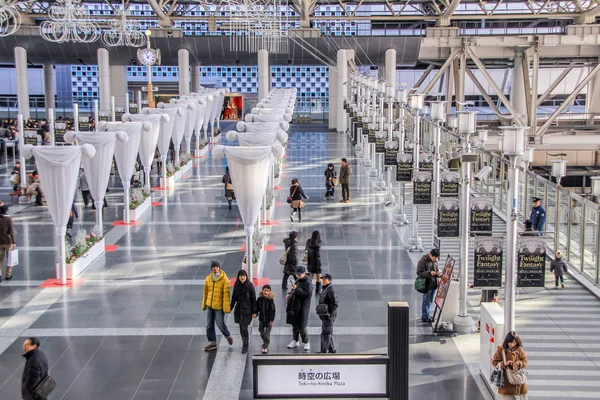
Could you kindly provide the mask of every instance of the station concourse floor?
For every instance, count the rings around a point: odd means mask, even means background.
[[[40,338],[58,386],[51,400],[142,399],[165,400],[220,399],[252,399],[251,355],[260,353],[260,338],[254,326],[248,356],[242,355],[240,333],[231,316],[226,321],[236,340],[231,348],[219,337],[219,350],[206,353],[205,314],[201,309],[204,279],[210,272],[210,260],[219,260],[228,276],[234,278],[242,263],[243,225],[236,206],[228,210],[221,179],[227,160],[195,159],[193,170],[178,183],[175,192],[153,192],[154,208],[145,214],[140,225],[128,227],[110,225],[120,217],[123,205],[119,180],[112,176],[105,222],[107,244],[119,246],[103,255],[83,273],[84,283],[74,288],[38,288],[45,279],[55,277],[52,223],[46,207],[24,206],[11,207],[21,259],[11,282],[0,282],[0,399],[20,399],[20,380],[23,366],[22,341],[32,335]],[[281,288],[281,267],[277,261],[283,251],[282,239],[293,229],[299,232],[300,249],[313,230],[321,231],[323,270],[332,274],[340,305],[334,331],[339,353],[385,353],[387,344],[387,301],[407,301],[411,307],[410,399],[491,399],[459,349],[460,342],[448,336],[432,336],[431,329],[419,322],[421,297],[413,288],[415,267],[363,168],[358,163],[346,136],[328,132],[325,125],[293,125],[281,181],[286,190],[276,192],[275,218],[278,223],[270,227],[267,243],[275,245],[274,251],[267,253],[262,276],[268,278],[276,296],[277,314],[269,353],[274,354],[304,353],[285,348],[291,339],[291,327],[285,325],[284,294]],[[335,202],[324,202],[324,171],[328,162],[333,162],[339,172],[340,159],[346,156],[351,166],[351,204],[339,204],[340,194],[337,188]],[[286,184],[296,176],[309,197],[301,222],[290,223]],[[311,312],[309,328],[313,353],[319,347],[320,320]],[[88,207],[75,223],[75,229],[92,227],[95,213]],[[9,170],[3,165],[0,198],[7,202]]]

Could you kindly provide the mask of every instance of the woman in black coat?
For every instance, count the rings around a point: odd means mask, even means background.
[[[300,337],[304,345],[304,351],[310,351],[309,337],[307,327],[310,311],[310,307],[312,296],[312,284],[310,279],[309,279],[303,266],[298,266],[296,272],[297,281],[292,286],[292,290],[287,296],[286,319],[286,323],[292,325],[293,340],[286,346],[290,349],[299,347],[299,343]]]
[[[252,317],[256,317],[257,310],[256,297],[253,285],[248,279],[247,272],[244,270],[240,270],[237,275],[237,278],[234,287],[231,302],[231,308],[234,309],[234,317],[235,323],[239,324],[243,344],[242,353],[248,352],[249,336],[248,327],[252,321]]]
[[[286,257],[286,262],[284,266],[283,271],[282,290],[288,290],[288,281],[289,277],[294,275],[296,268],[298,265],[298,250],[297,237],[298,235],[296,231],[291,231],[289,237],[283,240],[287,256]]]
[[[307,255],[308,253],[307,269],[310,274],[310,278],[311,282],[316,274],[316,294],[320,294],[322,285],[321,280],[322,267],[320,253],[321,242],[320,235],[320,231],[313,231],[311,238],[307,240],[306,245]]]
[[[292,211],[290,218],[291,222],[294,222],[294,217],[297,213],[300,223],[302,220],[302,209],[305,205],[302,199],[308,200],[308,198],[305,194],[302,188],[299,184],[298,178],[292,178],[291,185],[289,191],[289,196],[292,200],[290,204]]]
[[[231,210],[232,206],[232,202],[235,198],[235,194],[233,188],[232,182],[228,167],[226,167],[225,174],[223,175],[222,182],[225,186],[225,192],[224,194],[227,200],[229,205],[229,209]]]

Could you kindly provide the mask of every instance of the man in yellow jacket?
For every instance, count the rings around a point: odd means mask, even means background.
[[[211,261],[211,274],[208,275],[205,281],[202,305],[202,310],[208,310],[206,331],[209,344],[205,347],[205,351],[209,351],[217,349],[215,326],[215,322],[222,333],[227,339],[229,345],[233,345],[233,338],[224,321],[225,314],[229,314],[231,310],[230,299],[230,285],[229,280],[225,272],[221,271],[221,267],[219,261]]]

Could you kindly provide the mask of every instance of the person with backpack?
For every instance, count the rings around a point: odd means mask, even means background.
[[[322,275],[323,285],[323,289],[319,297],[319,302],[316,311],[322,323],[321,336],[321,344],[320,353],[337,353],[337,349],[333,337],[333,326],[337,316],[338,302],[336,291],[332,284],[332,276],[327,273]]]
[[[556,251],[555,255],[555,259],[551,261],[550,268],[550,272],[553,272],[555,276],[555,288],[558,289],[559,285],[559,279],[561,283],[561,288],[565,289],[564,288],[564,275],[567,271],[567,265],[562,258],[562,251]]]
[[[430,315],[431,304],[433,303],[437,289],[437,277],[441,275],[439,271],[437,262],[439,257],[439,251],[434,248],[428,254],[423,256],[419,261],[417,265],[417,277],[425,279],[425,291],[423,292],[421,316],[421,321],[427,323],[432,322],[432,319]]]
[[[255,291],[252,282],[249,281],[247,273],[245,270],[240,270],[237,275],[237,279],[234,285],[231,301],[231,307],[234,311],[234,319],[235,323],[239,324],[240,332],[242,339],[242,354],[247,353],[249,344],[249,332],[248,328],[252,321],[252,317],[256,317],[257,311],[257,307]]]
[[[289,277],[294,275],[298,264],[298,252],[297,237],[298,235],[296,231],[292,231],[287,238],[283,240],[285,246],[286,254],[286,259],[285,264],[283,269],[282,290],[288,290],[288,281]]]
[[[274,294],[272,293],[270,285],[264,285],[257,301],[257,314],[259,321],[259,331],[262,341],[262,353],[267,355],[270,342],[270,333],[274,323],[276,313],[276,309],[274,299]]]
[[[304,351],[310,351],[310,339],[308,333],[307,327],[310,311],[310,307],[312,295],[312,285],[311,281],[306,274],[306,269],[302,266],[297,266],[296,273],[297,280],[292,286],[291,292],[287,295],[286,318],[286,323],[292,326],[293,339],[287,346],[288,349],[298,348],[300,337],[304,345]]]
[[[305,205],[302,199],[308,200],[309,199],[305,194],[302,188],[299,184],[298,178],[292,178],[291,184],[289,192],[288,201],[292,210],[290,217],[291,222],[294,222],[294,216],[297,214],[299,222],[302,222],[302,209]]]

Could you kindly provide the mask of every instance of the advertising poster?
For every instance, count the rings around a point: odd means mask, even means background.
[[[385,153],[385,146],[387,135],[384,131],[378,131],[376,132],[376,136],[375,149],[376,153],[383,154]]]
[[[124,109],[121,107],[116,107],[115,110],[115,120],[118,121],[122,121],[122,117],[124,113]]]
[[[29,144],[35,146],[39,145],[38,144],[38,135],[36,130],[24,130],[24,135],[25,141],[24,139],[24,144]]]
[[[137,114],[138,113],[137,108],[137,103],[130,103],[129,106],[129,113],[133,114]]]
[[[408,153],[398,153],[397,158],[397,162],[396,181],[401,182],[412,182],[413,164],[413,155]]]
[[[419,170],[422,171],[433,172],[433,155],[429,154],[421,154],[419,157]]]
[[[78,121],[79,131],[90,131],[90,127],[89,118],[86,116],[80,116]]]
[[[448,171],[440,173],[440,196],[458,197],[459,193],[459,189],[460,173]]]
[[[65,122],[55,122],[54,127],[55,143],[58,144],[60,143],[63,144],[65,143],[64,136],[67,130],[67,127]]]
[[[438,281],[438,287],[435,299],[435,304],[441,311],[443,308],[446,296],[452,277],[453,269],[455,261],[452,257],[448,256],[443,268],[441,277]]]
[[[376,143],[376,131],[373,129],[369,129],[368,132],[368,143]]]
[[[474,264],[474,287],[487,287],[498,288],[502,287],[502,270],[503,248],[503,238],[484,238],[482,239],[477,239],[475,243]]]
[[[109,117],[106,115],[100,115],[99,117],[99,121],[103,121],[107,122],[109,121]]]
[[[418,205],[424,205],[431,204],[432,200],[432,193],[431,189],[432,185],[432,176],[431,172],[423,171],[419,171],[414,174],[413,185],[413,204]]]
[[[493,215],[492,204],[490,200],[485,198],[472,198],[471,201],[470,230],[470,234],[472,237],[479,236],[491,236],[492,232],[492,227]]]
[[[460,201],[456,198],[440,198],[438,202],[437,231],[437,236],[440,238],[459,237],[460,233]]]
[[[385,148],[384,165],[389,166],[397,166],[397,159],[399,151],[399,142],[396,140],[389,141],[385,141]]]
[[[528,237],[522,236],[517,245],[518,249],[517,264],[517,287],[545,287],[545,274],[546,254],[545,239],[541,237]]]

